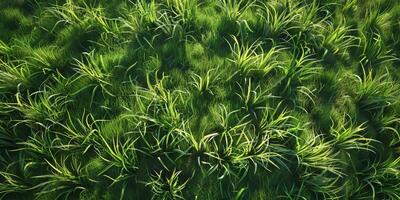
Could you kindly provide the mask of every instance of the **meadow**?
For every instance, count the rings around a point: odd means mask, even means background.
[[[94,200],[179,199],[208,200],[230,199],[235,200],[269,199],[311,200],[330,199],[367,200],[399,200],[400,194],[400,1],[395,0],[36,0],[0,0],[0,199],[20,200],[29,199],[47,200],[70,199]]]

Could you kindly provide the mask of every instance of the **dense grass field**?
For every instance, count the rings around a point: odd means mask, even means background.
[[[200,200],[283,199],[300,200],[329,199],[400,200],[400,1],[395,0],[54,0],[0,0],[0,198],[13,200],[34,199],[42,200],[73,199],[99,200],[106,199],[186,199]]]

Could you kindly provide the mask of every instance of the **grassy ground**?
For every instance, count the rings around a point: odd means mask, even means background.
[[[0,199],[194,199],[198,200],[231,199],[400,199],[400,3],[396,0],[130,0],[56,0],[52,1],[18,0],[1,0],[0,8]]]

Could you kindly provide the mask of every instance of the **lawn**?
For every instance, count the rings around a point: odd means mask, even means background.
[[[273,199],[308,200],[337,199],[400,200],[400,1],[396,0],[0,0],[0,199],[20,200],[29,199],[47,200],[70,199],[95,200],[177,199],[208,200],[230,199],[234,200]]]

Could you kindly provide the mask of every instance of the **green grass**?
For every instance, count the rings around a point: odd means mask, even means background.
[[[18,0],[0,1],[0,199],[121,199],[193,199],[197,200],[232,199],[317,199],[400,199],[400,45],[400,3],[395,0],[174,0],[61,0],[53,1]]]

